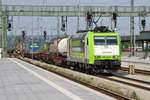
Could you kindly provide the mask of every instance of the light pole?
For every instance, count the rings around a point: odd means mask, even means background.
[[[60,28],[60,23],[59,16],[57,16],[57,35],[60,36],[60,30],[59,32]]]
[[[130,50],[131,56],[135,56],[135,40],[134,27],[134,16],[131,16],[130,19]],[[134,0],[131,0],[131,10],[133,13],[134,9]]]
[[[79,31],[80,24],[79,20],[80,20],[79,16],[80,18],[80,0],[78,0],[78,5],[77,3],[78,10],[77,23],[77,31]]]
[[[3,56],[1,55],[2,54],[3,43],[2,42],[4,42],[2,41],[3,39],[2,39],[2,34],[4,34],[2,33],[2,28],[0,29],[0,39],[1,39],[0,41],[0,56]],[[2,0],[0,0],[0,13],[2,9]],[[2,18],[0,18],[0,21],[1,23],[0,24],[2,24]],[[1,26],[2,27],[2,26]]]

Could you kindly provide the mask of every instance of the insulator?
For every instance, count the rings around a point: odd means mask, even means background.
[[[147,25],[146,24],[146,20],[145,19],[141,20],[142,27],[143,26]]]
[[[66,26],[65,23],[62,23],[61,30],[64,31],[65,31]]]
[[[11,31],[12,27],[11,23],[8,23],[8,31]]]
[[[45,40],[47,36],[47,32],[45,31],[43,32],[44,36],[44,38]]]
[[[25,33],[26,35],[25,31],[22,31],[22,38],[25,39]]]
[[[146,24],[146,20],[144,19],[140,21],[142,22],[141,23],[143,30],[144,32]]]
[[[92,14],[89,13],[91,12],[87,12],[86,19],[89,21],[93,20],[92,19]]]
[[[117,20],[117,16],[118,16],[116,12],[113,12],[113,20]]]

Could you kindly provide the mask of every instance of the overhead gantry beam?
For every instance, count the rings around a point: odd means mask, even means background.
[[[135,16],[133,17],[143,16],[147,17],[150,16],[150,6],[135,6],[132,12],[132,7],[128,6],[36,6],[14,5],[3,5],[2,7],[2,11],[5,11],[7,12],[9,16],[85,16],[86,12],[89,11],[90,11],[96,16],[110,17],[114,11],[117,12],[120,17],[126,17]],[[0,14],[2,17],[2,12]]]

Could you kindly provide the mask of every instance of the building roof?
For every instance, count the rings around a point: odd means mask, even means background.
[[[150,41],[150,31],[142,31],[141,30],[140,35],[136,35],[135,37],[137,41]],[[121,36],[121,41],[130,41],[130,36]]]

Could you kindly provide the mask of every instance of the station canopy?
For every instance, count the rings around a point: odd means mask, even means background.
[[[141,30],[140,35],[136,35],[135,38],[136,36],[136,41],[150,41],[150,30],[148,31],[142,31]],[[130,41],[130,36],[121,36],[121,41],[124,42],[122,41],[126,42],[124,41]]]

